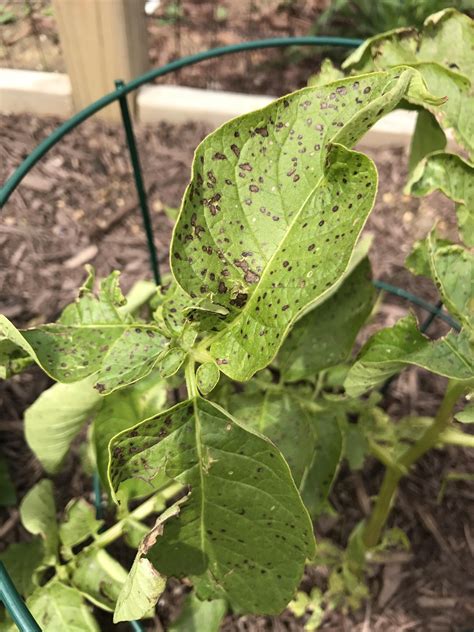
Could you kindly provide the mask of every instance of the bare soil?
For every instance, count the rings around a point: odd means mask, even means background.
[[[84,275],[83,263],[93,263],[101,276],[113,269],[121,270],[125,291],[139,278],[150,277],[148,257],[122,129],[92,119],[64,139],[28,175],[3,210],[0,225],[0,311],[21,326],[50,321],[73,296]],[[334,613],[325,620],[322,630],[366,632],[398,632],[405,630],[436,632],[474,630],[474,547],[474,490],[464,481],[450,482],[441,503],[436,498],[447,472],[473,472],[473,455],[458,447],[427,455],[403,482],[391,523],[405,529],[413,548],[409,553],[393,555],[385,564],[373,568],[370,579],[372,597],[360,613]],[[441,195],[418,200],[403,196],[406,156],[402,150],[380,149],[369,152],[379,167],[380,183],[377,204],[366,229],[374,233],[372,260],[374,275],[435,302],[437,296],[431,284],[411,276],[402,266],[414,240],[424,235],[437,217],[443,230],[455,237],[453,206]],[[172,223],[164,212],[165,206],[177,207],[187,182],[194,148],[207,132],[203,126],[191,124],[179,127],[139,127],[137,133],[161,266],[167,269],[167,252]],[[48,386],[48,380],[35,369],[0,385],[0,450],[9,460],[19,498],[44,474],[25,444],[22,426],[22,411]],[[344,544],[352,526],[366,514],[381,481],[382,468],[370,461],[361,473],[342,472],[331,496],[340,520],[321,520],[315,526],[316,534]],[[0,117],[0,132],[4,141],[0,147],[0,181],[4,180],[35,145],[58,125],[58,119],[21,116]],[[390,387],[384,407],[396,417],[410,413],[433,415],[440,400],[444,382],[416,369],[404,372]],[[222,628],[223,632],[303,631],[303,621],[286,612],[279,617],[228,617]],[[78,450],[74,449],[58,482],[59,506],[76,494],[91,498],[91,480],[80,472]],[[172,579],[158,609],[159,619],[146,629],[162,631],[177,614],[186,586]],[[387,294],[371,329],[393,323],[411,308],[406,302]],[[16,508],[0,512],[0,547],[24,537]],[[302,585],[304,589],[325,584],[325,570],[308,570]],[[443,325],[435,322],[429,332],[436,336],[445,330]]]

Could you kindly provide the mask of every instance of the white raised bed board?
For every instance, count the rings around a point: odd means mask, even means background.
[[[0,69],[0,113],[17,113],[26,112],[44,115],[57,115],[65,118],[73,113],[73,105],[70,80],[66,74],[12,69]]]

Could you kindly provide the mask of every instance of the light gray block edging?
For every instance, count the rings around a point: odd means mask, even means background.
[[[180,124],[190,120],[203,122],[216,127],[231,118],[265,106],[272,101],[273,97],[261,95],[251,95],[219,91],[205,90],[173,85],[148,85],[138,89],[136,110],[140,123],[156,123],[165,122],[173,124]],[[10,69],[0,69],[0,113],[28,112],[41,115],[48,114],[67,117],[73,113],[73,104],[70,80],[66,74]],[[416,113],[411,111],[396,110],[377,122],[364,138],[361,145],[366,146],[396,146],[403,147],[409,145],[416,119]]]
[[[0,112],[5,114],[26,112],[43,115],[55,115],[63,117],[70,116],[73,112],[73,104],[70,80],[66,74],[58,73],[8,69],[0,69]]]

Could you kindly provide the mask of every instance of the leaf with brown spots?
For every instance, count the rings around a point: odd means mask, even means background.
[[[117,433],[129,428],[157,413],[165,407],[166,399],[166,385],[163,379],[154,371],[147,377],[135,384],[114,393],[102,400],[102,406],[94,418],[93,425],[92,441],[95,453],[97,469],[103,484],[107,486],[107,473],[110,459],[109,446],[111,440]],[[145,488],[145,493],[151,490]],[[135,485],[140,481],[135,481]]]
[[[412,272],[431,278],[435,284],[448,310],[466,327],[474,331],[474,255],[462,246],[437,237],[434,229],[427,238],[416,243],[413,252],[407,259],[407,266]]]
[[[419,163],[406,187],[407,192],[416,196],[423,196],[438,190],[456,203],[456,209],[459,231],[465,244],[470,247],[474,247],[474,166],[456,155],[443,152],[435,152],[427,156],[425,160]]]
[[[433,113],[440,127],[444,129],[453,129],[456,139],[474,156],[474,57],[473,53],[474,41],[474,19],[453,9],[446,9],[427,18],[421,31],[414,29],[395,29],[368,39],[344,61],[343,67],[358,73],[373,70],[385,70],[400,65],[411,66],[420,72],[430,91],[434,94],[447,97],[446,102],[441,104],[425,103],[421,105]],[[412,100],[407,94],[407,101]]]
[[[396,323],[393,327],[381,330],[369,339],[362,349],[356,361],[349,371],[344,386],[349,395],[355,397],[376,386],[383,383],[386,379],[402,370],[405,366],[414,365],[455,380],[464,381],[472,380],[474,376],[474,356],[469,331],[462,331],[458,335],[451,331],[445,337],[432,341],[427,338],[418,330],[415,317],[411,314]]]
[[[320,371],[345,361],[350,353],[358,332],[369,316],[375,303],[376,292],[371,279],[370,261],[366,258],[361,262],[332,296],[297,321],[287,337],[277,357],[278,366],[285,381],[292,382],[315,376]]]
[[[163,526],[166,521],[180,513],[180,503],[176,503],[163,512],[155,522],[154,526],[142,540],[138,548],[137,554],[130,571],[117,598],[113,619],[114,623],[133,620],[153,616],[153,609],[166,586],[166,578],[159,573],[148,558],[149,551],[163,532]]]
[[[243,381],[268,364],[276,353],[291,325],[301,312],[331,289],[345,272],[359,235],[373,204],[377,183],[375,167],[368,158],[343,146],[352,145],[387,111],[393,109],[404,95],[411,94],[413,98],[434,100],[425,91],[419,74],[414,69],[400,69],[341,80],[329,85],[303,89],[271,104],[262,110],[234,119],[209,136],[197,149],[193,169],[193,178],[186,192],[174,234],[171,251],[172,269],[178,282],[190,296],[204,295],[230,310],[218,332],[207,339],[205,343],[222,371],[232,378]],[[206,199],[219,193],[219,213],[211,214]],[[212,158],[217,149],[226,154],[228,160],[215,162]],[[210,182],[206,174],[211,168],[215,181]],[[229,149],[239,147],[238,159]],[[197,236],[195,226],[202,228]]]
[[[277,614],[286,606],[301,578],[306,558],[313,554],[314,542],[311,522],[298,494],[286,462],[276,447],[266,439],[241,426],[237,421],[220,407],[198,397],[180,404],[116,436],[111,445],[112,454],[119,454],[112,461],[110,469],[111,486],[117,494],[124,483],[138,476],[146,477],[151,485],[163,473],[191,490],[178,518],[167,521],[163,535],[147,557],[161,574],[178,576],[190,576],[199,593],[226,599],[234,611]]]

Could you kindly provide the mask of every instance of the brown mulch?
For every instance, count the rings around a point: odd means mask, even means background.
[[[31,172],[2,211],[0,225],[0,310],[20,326],[55,319],[63,305],[71,300],[84,275],[83,263],[93,263],[101,276],[113,269],[121,270],[125,291],[138,279],[151,276],[122,129],[94,120],[86,123],[65,138]],[[404,529],[413,545],[410,553],[392,557],[386,565],[374,569],[370,582],[373,597],[360,614],[332,614],[323,625],[322,630],[366,632],[397,632],[404,630],[438,632],[474,629],[473,588],[474,528],[473,491],[464,481],[450,483],[441,504],[436,499],[444,476],[450,471],[472,471],[472,457],[465,450],[452,448],[426,456],[403,483],[391,523]],[[403,269],[403,262],[414,240],[424,235],[437,217],[448,234],[454,231],[453,205],[439,195],[417,201],[403,196],[406,156],[402,150],[378,149],[369,152],[379,166],[380,178],[378,201],[367,227],[375,236],[371,257],[375,276],[436,301],[435,289],[426,281],[422,283]],[[164,206],[177,206],[188,180],[193,149],[206,132],[205,127],[191,123],[182,127],[138,128],[137,133],[161,264],[167,267],[167,249],[172,223],[163,211]],[[0,385],[0,449],[10,460],[20,496],[42,475],[41,469],[24,444],[21,419],[23,410],[49,383],[34,369]],[[381,466],[371,461],[360,474],[343,470],[331,498],[341,517],[338,521],[322,520],[316,526],[317,534],[343,544],[352,526],[363,517],[380,483]],[[24,116],[0,117],[1,134],[5,141],[0,148],[0,181],[4,180],[27,153],[59,123],[56,119]],[[429,416],[436,410],[444,383],[419,370],[405,371],[392,386],[386,400],[387,409],[396,417],[412,412]],[[226,632],[301,631],[304,626],[287,613],[278,618],[228,617],[222,629]],[[62,495],[90,495],[90,481],[79,473],[77,453],[66,466]],[[381,306],[376,326],[392,324],[407,311],[407,303],[387,294]],[[21,536],[16,509],[0,514],[0,539],[5,543]],[[164,623],[174,616],[183,587],[172,582],[158,609]],[[322,585],[324,570],[309,570],[303,585]],[[430,332],[440,333],[444,326],[436,324]]]

